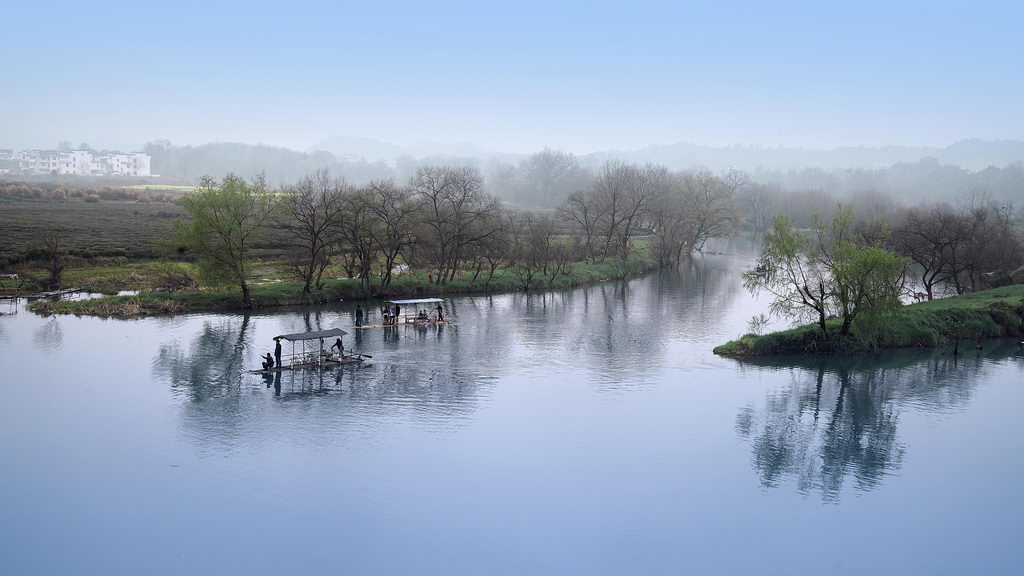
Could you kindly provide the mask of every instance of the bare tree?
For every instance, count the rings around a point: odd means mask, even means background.
[[[598,202],[596,194],[592,191],[581,191],[572,192],[561,206],[558,212],[560,218],[573,226],[581,236],[586,253],[586,257],[591,260],[597,260],[597,252],[594,244],[599,227],[604,221],[606,204]]]
[[[542,207],[556,206],[570,193],[588,186],[589,174],[581,168],[575,156],[564,151],[545,148],[520,162],[519,169],[524,190],[520,200],[531,206]]]
[[[685,197],[681,189],[683,181],[676,177],[671,180],[670,185],[664,186],[658,189],[651,203],[648,216],[648,221],[655,239],[653,250],[660,266],[668,266],[679,263],[687,250],[687,245],[690,240],[689,229],[689,222],[687,217]]]
[[[768,229],[771,224],[771,220],[777,199],[780,195],[780,191],[776,185],[752,184],[741,189],[739,196],[739,203],[743,206],[749,224],[756,232],[762,232]]]
[[[369,184],[366,189],[369,209],[378,220],[378,225],[372,228],[376,235],[376,243],[383,257],[383,264],[380,270],[380,283],[377,291],[379,295],[384,295],[389,287],[397,261],[406,249],[415,243],[416,239],[415,231],[417,214],[421,205],[414,200],[410,189],[398,186],[392,181],[377,181]]]
[[[310,176],[303,177],[297,183],[282,190],[286,208],[275,220],[280,242],[295,254],[298,275],[304,283],[303,298],[308,298],[312,288],[321,289],[323,272],[330,262],[333,239],[332,235],[341,221],[345,204],[345,194],[351,189],[341,180],[331,180],[328,169],[320,169]]]
[[[350,256],[355,275],[360,281],[363,297],[369,297],[373,291],[373,269],[380,252],[380,247],[377,240],[380,235],[377,229],[379,223],[372,209],[374,198],[368,190],[364,189],[349,190],[345,195],[344,207],[338,229],[338,236],[343,246],[343,251]]]
[[[738,216],[735,203],[735,194],[749,183],[749,179],[744,173],[734,170],[729,170],[719,176],[709,171],[703,170],[686,174],[683,181],[686,190],[687,204],[686,210],[691,223],[691,247],[701,252],[709,239],[729,235],[738,223]]]
[[[917,267],[918,277],[925,292],[925,296],[929,301],[934,298],[936,288],[942,283],[952,281],[957,275],[957,265],[955,261],[966,239],[967,230],[962,217],[949,206],[940,205],[929,208],[917,208],[906,211],[902,218],[894,228],[893,235],[893,244],[896,250],[911,260]]]
[[[58,230],[53,230],[43,235],[42,242],[42,251],[45,258],[48,275],[45,284],[46,288],[53,290],[61,287],[63,273],[66,267],[67,262],[63,239],[63,233]]]
[[[528,291],[537,281],[538,277],[544,276],[552,264],[555,229],[551,217],[537,215],[527,212],[510,215],[509,219],[512,225],[514,242],[512,274],[518,279],[524,291]]]
[[[436,166],[420,166],[409,184],[415,197],[422,207],[420,211],[421,221],[424,231],[423,246],[428,253],[436,274],[435,284],[443,284],[453,278],[461,262],[467,247],[497,233],[500,228],[495,217],[502,211],[497,199],[485,194],[483,187],[483,179],[477,169],[468,167]]]

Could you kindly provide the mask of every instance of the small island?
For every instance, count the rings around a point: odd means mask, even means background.
[[[825,337],[817,325],[807,325],[788,330],[761,335],[750,333],[713,349],[715,354],[731,357],[742,357],[793,354],[852,354],[877,349],[921,347],[931,348],[963,341],[961,346],[972,348],[978,345],[977,340],[985,338],[1020,337],[1024,332],[1024,283],[979,292],[907,305],[883,319],[881,326],[859,331],[856,324],[848,334],[839,334],[842,320],[837,318],[825,321],[830,331]]]
[[[766,293],[772,297],[768,313],[808,323],[789,330],[760,335],[770,316],[760,314],[749,321],[750,333],[713,349],[716,355],[738,357],[793,354],[840,355],[887,348],[934,347],[953,342],[955,354],[960,351],[962,340],[971,340],[973,347],[982,347],[982,338],[1019,337],[1024,331],[1024,284],[1019,283],[1021,270],[1013,271],[988,290],[971,291],[995,274],[980,272],[981,266],[963,266],[940,233],[927,238],[912,249],[891,250],[892,241],[884,225],[873,226],[855,225],[851,208],[840,206],[828,221],[816,218],[810,230],[794,229],[785,213],[776,216],[772,229],[766,233],[757,265],[743,273],[745,287],[754,294]],[[934,290],[943,283],[954,287],[959,295],[936,299]],[[919,303],[904,305],[908,298],[925,299]],[[919,275],[921,282],[913,284],[911,275]],[[1010,244],[1010,252],[1015,254],[1018,246]],[[914,288],[924,285],[924,293]]]

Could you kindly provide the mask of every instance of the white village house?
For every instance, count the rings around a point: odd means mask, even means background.
[[[150,166],[151,158],[148,154],[136,152],[124,154],[116,153],[96,155],[87,150],[62,151],[52,150],[31,150],[15,151],[3,150],[9,153],[9,158],[0,158],[0,160],[7,160],[7,172],[38,175],[48,174],[77,175],[85,176],[100,175],[151,176]]]

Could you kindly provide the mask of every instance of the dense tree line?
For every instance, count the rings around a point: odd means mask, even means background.
[[[919,298],[933,299],[940,288],[962,294],[1012,282],[1010,275],[1024,263],[1024,247],[1012,204],[976,199],[968,205],[958,209],[946,204],[922,205],[900,210],[893,215],[893,226],[890,245],[913,262],[921,291],[916,294]]]
[[[955,165],[941,163],[934,158],[925,158],[915,162],[897,163],[885,167],[832,169],[808,168],[796,170],[759,169],[751,172],[751,178],[758,183],[793,190],[825,190],[842,198],[848,198],[862,191],[869,190],[900,197],[911,203],[940,201],[951,202],[972,194],[982,193],[999,202],[1008,202],[1024,197],[1024,165],[1020,161],[1001,166],[990,166],[983,169],[971,170]]]
[[[410,269],[425,273],[429,282],[441,288],[463,273],[486,286],[499,274],[511,273],[524,290],[551,281],[580,261],[611,262],[622,278],[630,273],[630,256],[642,245],[662,267],[676,264],[692,252],[703,250],[709,240],[730,235],[740,227],[767,231],[766,250],[760,266],[778,273],[749,276],[750,285],[772,290],[781,299],[776,312],[793,312],[795,302],[812,311],[822,326],[826,317],[841,316],[845,332],[856,317],[887,309],[907,285],[923,297],[934,298],[938,287],[961,293],[997,285],[1022,263],[1021,236],[1012,205],[977,196],[972,204],[955,209],[947,205],[905,207],[888,195],[870,191],[854,194],[844,208],[832,194],[813,190],[789,190],[751,182],[746,174],[732,169],[718,174],[705,170],[673,172],[660,165],[607,161],[593,173],[582,170],[569,155],[547,149],[517,168],[533,190],[549,194],[576,186],[553,211],[522,210],[501,201],[490,190],[480,168],[461,165],[418,165],[404,183],[389,177],[355,185],[322,169],[272,193],[260,177],[248,182],[232,175],[218,183],[206,178],[198,193],[183,203],[195,221],[204,202],[233,197],[212,192],[232,189],[240,204],[234,210],[256,210],[258,225],[245,239],[250,245],[266,233],[266,241],[286,251],[306,298],[323,286],[324,271],[334,262],[360,281],[364,296],[386,294],[396,274]],[[245,266],[228,266],[221,262],[216,268],[240,279]],[[226,221],[237,228],[249,222],[248,216]],[[226,234],[236,242],[242,240],[237,229]],[[236,245],[230,258],[238,258],[245,251]],[[915,282],[903,282],[908,272]]]
[[[480,169],[465,166],[423,165],[403,185],[387,178],[356,186],[322,169],[272,193],[260,177],[247,181],[231,174],[219,182],[205,177],[196,192],[181,202],[192,220],[179,223],[172,246],[197,258],[208,281],[232,280],[248,300],[246,255],[255,242],[269,242],[286,251],[293,274],[303,282],[305,298],[323,287],[325,269],[337,262],[350,277],[359,279],[365,296],[386,294],[397,271],[411,269],[426,273],[428,281],[440,288],[463,273],[486,286],[500,273],[514,274],[524,291],[569,271],[573,261],[611,261],[622,278],[631,271],[630,255],[639,236],[652,237],[652,249],[663,266],[677,262],[692,250],[700,250],[709,238],[728,234],[738,222],[733,195],[747,183],[741,174],[671,173],[662,167],[608,162],[586,188],[574,194],[555,212],[513,210],[487,191]]]

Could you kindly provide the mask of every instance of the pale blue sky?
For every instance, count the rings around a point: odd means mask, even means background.
[[[942,145],[967,137],[1024,139],[1024,8],[1017,2],[593,2],[581,3],[527,2],[172,2],[153,4],[136,2],[15,2],[0,10],[4,64],[0,79],[0,147],[52,146],[61,139],[125,146],[163,137],[179,144],[212,141],[264,142],[303,149],[332,134],[369,137],[403,144],[419,140],[470,141],[500,151],[529,151],[548,145],[580,152],[682,141],[718,145],[738,143],[806,147],[885,144]]]

